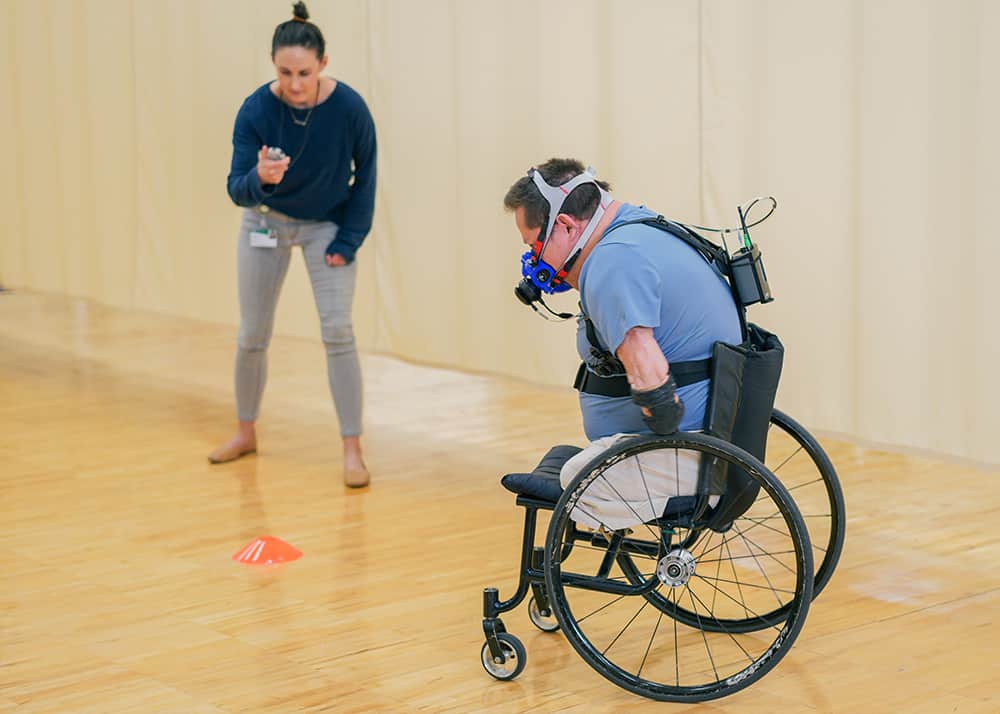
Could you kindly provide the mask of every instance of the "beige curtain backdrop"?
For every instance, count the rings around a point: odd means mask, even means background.
[[[587,0],[491,2],[476,0],[313,0],[309,10],[328,38],[331,74],[359,89],[373,110],[379,134],[379,189],[374,232],[362,252],[355,325],[363,348],[424,362],[565,386],[574,370],[573,325],[544,323],[512,299],[521,245],[500,201],[506,189],[529,165],[552,156],[577,155],[613,183],[615,196],[691,222],[732,224],[737,204],[757,194],[775,194],[781,206],[753,235],[763,247],[776,301],[750,316],[783,336],[788,352],[779,404],[814,429],[1000,464],[1000,389],[991,369],[1000,358],[1000,336],[992,302],[992,274],[1000,259],[991,199],[998,194],[999,63],[1000,4],[986,0],[757,0]],[[112,305],[208,320],[236,336],[235,242],[238,212],[225,195],[233,117],[242,99],[273,74],[268,55],[273,25],[289,16],[289,3],[276,0],[89,0],[1,0],[0,134],[8,140],[0,180],[0,285],[84,297]],[[317,322],[304,270],[296,259],[286,282],[278,317],[278,333],[318,339]],[[573,309],[572,297],[552,300],[559,309]]]

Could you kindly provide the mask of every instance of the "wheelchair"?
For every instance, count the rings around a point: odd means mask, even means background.
[[[512,680],[524,670],[527,652],[519,639],[507,631],[499,615],[517,607],[529,594],[528,619],[542,632],[562,632],[573,648],[597,673],[630,692],[659,701],[698,702],[726,696],[751,685],[774,667],[789,650],[801,630],[812,600],[825,588],[837,564],[844,540],[845,503],[835,469],[817,441],[797,422],[775,408],[767,428],[765,463],[727,441],[699,432],[624,437],[586,463],[564,490],[558,478],[563,465],[581,451],[578,447],[554,446],[531,473],[506,474],[501,481],[525,510],[517,592],[503,601],[497,588],[484,589],[482,664],[487,673],[499,680]],[[711,496],[706,485],[710,469],[741,473],[740,492]],[[551,511],[544,546],[535,546],[538,511]],[[662,483],[676,480],[678,495],[682,476],[694,494],[663,496]],[[720,522],[717,514],[739,501],[731,519]]]

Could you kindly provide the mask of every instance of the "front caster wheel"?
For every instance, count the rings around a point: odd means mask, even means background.
[[[559,625],[551,609],[548,609],[543,613],[538,606],[537,602],[533,596],[529,601],[528,612],[530,621],[540,630],[544,632],[554,632],[559,630]]]
[[[481,653],[482,664],[487,673],[499,680],[511,680],[518,676],[524,669],[526,662],[526,651],[519,639],[507,632],[496,634],[503,656],[503,661],[497,662],[491,654],[488,643],[484,642]]]

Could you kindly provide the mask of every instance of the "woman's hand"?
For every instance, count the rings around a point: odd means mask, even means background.
[[[347,262],[343,256],[338,253],[328,254],[325,257],[327,265],[331,267],[335,267],[347,265]]]
[[[278,184],[282,179],[289,166],[290,158],[286,156],[282,159],[278,160],[271,160],[267,158],[267,152],[268,148],[265,144],[260,150],[258,157],[257,172],[262,184]]]

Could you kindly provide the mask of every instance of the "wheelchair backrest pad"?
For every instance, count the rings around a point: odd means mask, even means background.
[[[705,426],[708,433],[731,442],[763,462],[765,458],[767,434],[783,362],[784,348],[777,336],[751,323],[748,340],[740,346],[717,343],[713,355],[713,375]],[[708,526],[719,532],[728,530],[734,520],[745,512],[755,501],[759,487],[743,470],[733,466],[723,470],[705,458],[702,473],[703,489],[722,496],[709,518]]]

